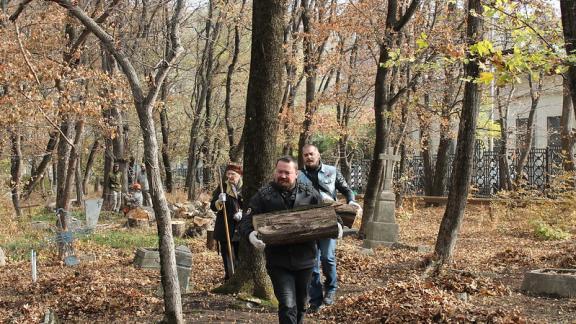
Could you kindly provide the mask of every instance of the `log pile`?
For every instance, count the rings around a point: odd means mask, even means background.
[[[338,235],[337,217],[333,206],[310,206],[309,208],[286,211],[282,212],[261,214],[253,216],[253,222],[254,228],[258,231],[261,238],[266,244],[275,245],[293,244],[298,243],[326,238],[336,238]]]
[[[214,227],[216,216],[212,210],[210,210],[209,202],[197,201],[186,203],[176,203],[171,206],[171,210],[174,218],[185,223],[185,229],[183,235],[185,237],[197,237],[205,235],[207,231],[212,231]]]

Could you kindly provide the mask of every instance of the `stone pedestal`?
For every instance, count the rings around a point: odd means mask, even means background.
[[[379,246],[385,246],[389,247],[398,241],[398,225],[395,221],[395,194],[390,191],[383,191],[381,194],[377,203],[373,218],[374,219],[368,222],[366,230],[366,238],[363,244],[364,248],[371,248]]]
[[[389,247],[398,241],[398,226],[395,221],[395,194],[392,186],[394,166],[394,162],[399,161],[400,157],[392,154],[393,150],[389,147],[388,153],[380,154],[380,159],[384,160],[383,176],[383,184],[382,191],[379,196],[375,208],[373,218],[367,223],[366,232],[366,238],[363,243],[364,248],[371,248],[379,246],[385,246]]]

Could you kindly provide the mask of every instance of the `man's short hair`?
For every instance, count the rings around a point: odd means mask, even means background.
[[[319,151],[318,147],[315,145],[311,143],[309,143],[305,144],[302,148],[303,150],[309,147],[313,147],[318,151]]]
[[[280,161],[287,163],[293,163],[295,166],[296,170],[298,170],[298,164],[297,160],[293,157],[289,155],[285,155],[277,159],[276,164],[277,166]]]

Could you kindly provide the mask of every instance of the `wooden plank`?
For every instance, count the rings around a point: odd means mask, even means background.
[[[253,216],[253,223],[254,227],[259,233],[260,238],[267,244],[272,245],[281,245],[299,243],[326,238],[337,238],[338,232],[337,217],[333,206],[324,206],[326,205],[315,208],[297,209],[280,212],[261,214]]]

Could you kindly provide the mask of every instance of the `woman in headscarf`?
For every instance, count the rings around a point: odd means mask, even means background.
[[[224,280],[228,280],[231,274],[231,266],[228,252],[224,216],[224,206],[226,209],[227,221],[233,256],[235,265],[237,264],[239,243],[239,238],[237,226],[242,217],[243,198],[241,194],[242,182],[242,168],[239,164],[229,163],[226,168],[225,172],[226,180],[223,186],[224,192],[218,187],[213,193],[212,199],[210,207],[213,211],[217,212],[214,230],[214,238],[219,244],[219,252],[222,256],[225,272],[225,276]]]

